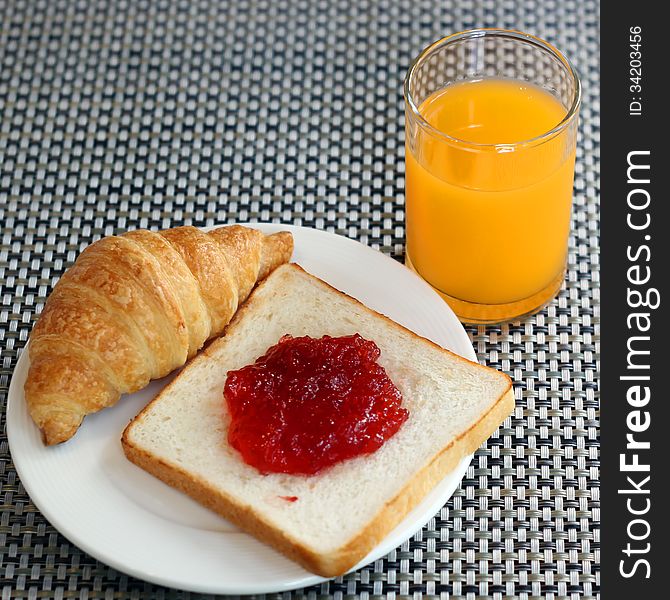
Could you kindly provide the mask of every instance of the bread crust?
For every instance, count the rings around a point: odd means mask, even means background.
[[[309,571],[327,578],[342,575],[357,565],[448,473],[452,471],[461,459],[476,450],[514,409],[515,403],[512,381],[506,374],[500,373],[506,380],[506,390],[479,419],[438,452],[385,504],[362,530],[345,544],[327,556],[319,554],[267,521],[261,514],[210,485],[206,480],[192,475],[177,465],[170,463],[135,446],[131,439],[132,427],[139,423],[153,404],[178,381],[179,375],[131,421],[123,432],[122,445],[128,459],[167,484],[180,490],[301,565]],[[420,336],[308,273],[294,262],[279,267],[270,277],[279,277],[284,270],[293,269],[298,270],[313,282],[350,299],[369,312],[383,319],[390,325],[433,346],[452,357],[487,371],[491,369],[468,360]],[[215,340],[189,364],[206,359],[235,327],[239,326],[245,312],[253,309],[258,290],[268,284],[269,278],[261,282],[227,327],[223,336]]]

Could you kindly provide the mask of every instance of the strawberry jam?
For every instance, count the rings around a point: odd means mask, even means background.
[[[313,338],[284,336],[253,364],[228,373],[224,393],[231,419],[227,441],[241,453],[244,461],[264,473],[274,472],[311,475],[336,463],[361,455],[375,452],[388,439],[395,434],[408,417],[408,411],[401,406],[403,396],[377,361],[381,352],[375,343],[355,334],[350,336]]]

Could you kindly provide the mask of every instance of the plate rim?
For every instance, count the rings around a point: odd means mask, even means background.
[[[16,405],[23,396],[23,385],[29,362],[28,351],[29,339],[24,346],[13,369],[8,390],[6,410],[6,427],[10,456],[20,481],[31,501],[53,527],[71,543],[95,559],[123,573],[151,583],[176,589],[189,590],[196,593],[235,594],[246,595],[288,591],[318,584],[333,579],[311,574],[296,578],[287,579],[282,585],[238,587],[215,587],[194,580],[185,588],[183,581],[143,570],[98,550],[96,545],[69,528],[61,529],[63,523],[52,503],[45,502],[38,492],[39,502],[34,501],[33,494],[36,488],[30,478],[26,476],[21,458],[17,461],[12,450],[13,428],[10,422],[10,415],[21,408]],[[390,256],[359,241],[331,231],[291,223],[271,222],[235,222],[216,224],[199,228],[206,231],[222,226],[237,224],[261,229],[266,233],[285,230],[311,235],[328,236],[339,244],[346,243],[361,251],[381,257],[404,269],[403,265]],[[447,303],[442,301],[446,316],[459,327],[454,327],[457,338],[453,343],[459,347],[451,351],[471,361],[477,362],[477,356],[465,329]],[[393,534],[394,528],[362,561],[346,573],[351,573],[385,556],[399,544],[394,543],[390,550],[377,552]],[[463,457],[452,471],[445,478],[455,473],[459,475],[454,490],[445,498],[441,499],[443,505],[449,500],[460,483],[474,455],[471,453]],[[426,292],[439,297],[433,289],[413,271],[406,269],[424,288]],[[422,524],[405,540],[409,539],[427,523],[435,514],[419,518]],[[378,555],[369,560],[370,555]]]

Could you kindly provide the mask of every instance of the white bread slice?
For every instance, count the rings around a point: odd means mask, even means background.
[[[127,427],[121,440],[128,459],[168,484],[179,489],[320,576],[331,577],[345,573],[363,559],[463,457],[477,449],[515,407],[510,378],[505,375],[462,358],[413,333],[291,264],[278,267],[252,294],[222,336],[199,354]],[[410,416],[397,433],[373,454],[346,461],[313,476],[263,475],[242,461],[239,454],[227,444],[228,419],[222,394],[227,372],[252,363],[285,334],[296,336],[348,335],[357,332],[376,343],[381,350],[380,362],[401,392]],[[298,497],[291,503],[281,497]]]

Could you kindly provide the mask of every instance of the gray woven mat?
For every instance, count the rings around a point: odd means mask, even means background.
[[[599,590],[598,266],[599,6],[595,0],[534,2],[338,1],[109,1],[41,0],[5,4],[0,0],[0,260],[1,422],[0,573],[2,597],[143,598],[197,597],[144,583],[97,562],[58,534],[34,507],[15,474],[6,441],[4,411],[9,380],[32,323],[56,279],[92,239],[134,226],[163,227],[186,223],[204,225],[228,221],[275,220],[323,228],[355,238],[400,259],[403,253],[403,106],[400,87],[406,66],[424,45],[446,33],[476,26],[502,26],[526,30],[553,41],[574,59],[585,87],[575,183],[575,205],[567,281],[557,300],[538,316],[510,326],[468,329],[481,361],[508,372],[515,380],[517,411],[476,455],[457,493],[425,529],[384,559],[356,573],[285,597],[442,595],[454,598],[594,598]]]

